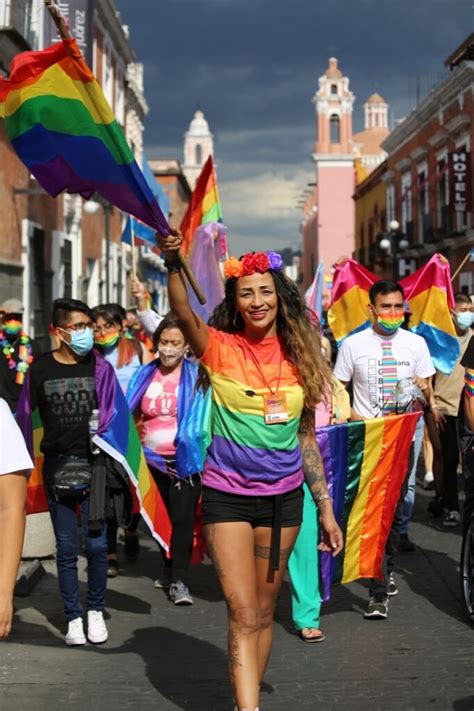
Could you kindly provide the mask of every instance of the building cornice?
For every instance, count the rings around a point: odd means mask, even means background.
[[[420,146],[411,151],[410,153],[410,157],[412,161],[419,162],[421,159],[426,158],[428,151],[427,147],[425,146]]]
[[[401,172],[406,171],[411,167],[411,159],[409,158],[403,158],[403,159],[399,161],[395,164],[395,168],[399,171]]]
[[[107,28],[107,32],[110,36],[113,44],[126,64],[136,61],[136,56],[132,48],[118,12],[111,0],[98,0],[96,4],[96,11],[97,15],[100,19],[103,28]]]
[[[424,99],[418,107],[414,109],[404,121],[392,131],[390,135],[382,142],[381,147],[391,155],[408,141],[424,126],[432,119],[439,116],[440,110],[444,112],[450,104],[459,99],[459,95],[471,87],[474,81],[474,62],[464,62]]]
[[[435,134],[428,139],[428,143],[433,147],[439,147],[446,143],[448,139],[449,135],[445,128],[441,129]]]
[[[320,164],[323,163],[344,163],[350,161],[353,166],[354,162],[354,154],[350,153],[344,154],[318,153],[313,153],[312,155],[313,161]]]
[[[470,125],[472,118],[467,114],[460,114],[455,117],[445,125],[446,130],[451,134],[456,134],[460,132],[464,128]]]

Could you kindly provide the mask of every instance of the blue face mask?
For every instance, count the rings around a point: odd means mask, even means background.
[[[472,325],[473,315],[470,311],[468,312],[462,312],[456,314],[456,319],[458,324],[461,329],[467,331]]]
[[[87,328],[83,331],[74,331],[70,333],[71,341],[68,345],[75,354],[79,356],[85,356],[92,350],[94,343],[94,338],[92,328]]]

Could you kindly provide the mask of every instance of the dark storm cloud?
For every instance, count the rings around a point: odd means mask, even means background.
[[[310,155],[314,138],[314,110],[311,101],[330,56],[338,57],[341,69],[350,77],[350,87],[357,97],[354,121],[356,131],[361,128],[363,101],[374,91],[380,92],[390,104],[393,117],[404,116],[414,106],[417,85],[424,94],[443,73],[443,60],[472,29],[472,0],[325,0],[130,0],[114,0],[124,21],[130,28],[130,37],[138,59],[145,64],[145,84],[150,113],[146,127],[145,141],[149,152],[182,156],[182,138],[198,101],[202,104],[216,139],[216,149],[222,192],[226,194],[226,184],[240,179],[246,172],[249,180],[258,175],[283,175],[292,170],[305,188],[305,178],[295,174],[300,169],[311,175]],[[299,214],[276,221],[277,239],[286,241],[291,219],[295,233]],[[256,229],[256,221],[243,218],[235,228],[243,236]],[[258,234],[265,237],[264,224]]]

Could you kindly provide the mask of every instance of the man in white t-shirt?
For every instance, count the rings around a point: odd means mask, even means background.
[[[373,285],[369,294],[370,298],[369,311],[373,323],[370,327],[345,339],[339,351],[334,371],[335,376],[345,385],[352,384],[353,394],[352,419],[368,419],[394,413],[396,409],[395,387],[400,379],[409,378],[423,390],[431,403],[433,400],[429,380],[435,371],[426,343],[423,338],[401,328],[405,321],[405,309],[403,287],[392,280],[382,280]],[[386,547],[384,561],[384,579],[371,581],[369,604],[364,616],[368,618],[386,618],[388,614],[388,596],[396,595],[398,591],[393,575],[393,559],[398,546],[404,499],[408,482],[405,480]]]
[[[7,637],[11,629],[13,611],[12,598],[22,550],[25,524],[25,509],[27,485],[27,479],[34,467],[28,452],[22,435],[5,400],[0,398],[0,639]]]

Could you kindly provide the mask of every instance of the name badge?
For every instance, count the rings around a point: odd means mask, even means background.
[[[268,425],[284,423],[288,422],[289,417],[286,393],[283,392],[274,394],[270,393],[264,396],[264,409],[265,423]]]

